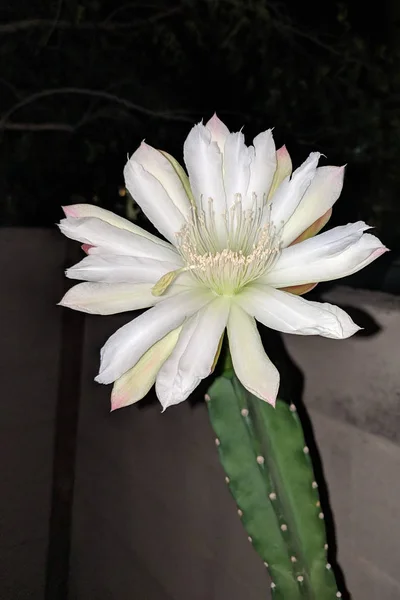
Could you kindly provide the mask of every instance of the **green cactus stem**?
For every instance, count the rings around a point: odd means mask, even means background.
[[[238,514],[249,536],[249,540],[262,559],[270,574],[273,600],[334,600],[341,597],[331,568],[327,561],[327,547],[324,516],[321,510],[318,490],[308,449],[305,444],[301,423],[294,406],[278,400],[275,408],[252,395],[241,385],[232,370],[226,369],[223,375],[215,380],[206,397],[210,420],[215,433],[220,460],[226,473],[226,480],[238,507]]]

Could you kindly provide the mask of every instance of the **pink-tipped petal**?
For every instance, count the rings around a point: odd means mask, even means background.
[[[284,179],[290,176],[292,172],[292,163],[290,155],[285,145],[277,150],[276,155],[276,168],[271,186],[268,197],[270,199]]]
[[[301,335],[318,335],[335,339],[344,339],[356,333],[360,328],[352,320],[347,313],[338,307],[327,303],[320,303],[306,300],[300,296],[292,294],[267,286],[257,284],[248,286],[243,292],[237,295],[237,301],[247,313],[269,328],[286,333]]]
[[[224,150],[225,141],[230,132],[226,125],[219,119],[216,113],[210,119],[206,124],[206,128],[211,132],[212,141],[215,141],[218,145],[221,152],[225,151]]]
[[[106,209],[90,204],[85,204],[81,203],[62,207],[64,214],[68,217],[79,219],[92,217],[101,220],[122,230],[126,230],[151,240],[159,244],[170,245],[150,233],[126,219]]]
[[[344,177],[345,167],[325,166],[317,169],[311,183],[291,217],[285,226],[282,235],[282,241],[283,247],[288,246],[314,223],[329,211],[339,197],[342,190]]]
[[[170,160],[161,152],[144,142],[142,142],[138,149],[134,153],[132,157],[135,161],[141,165],[144,169],[158,180],[166,191],[171,200],[184,216],[188,215],[191,209],[191,205],[183,184]]]
[[[327,212],[318,219],[300,235],[289,245],[295,245],[318,234],[328,222],[332,214],[332,207]]]
[[[212,300],[211,292],[190,290],[164,300],[115,332],[108,340],[101,350],[101,363],[99,373],[95,379],[97,382],[106,384],[114,382],[136,364],[140,359],[156,342],[181,325],[196,312]]]
[[[357,272],[372,262],[387,250],[376,236],[363,232],[368,228],[363,221],[345,226],[337,227],[292,246],[284,249],[271,270],[260,278],[259,281],[277,288],[301,285],[311,282],[328,281],[345,277]]]
[[[163,236],[173,244],[176,244],[176,235],[185,223],[185,217],[175,203],[171,198],[158,178],[148,171],[136,160],[135,155],[133,155],[126,164],[124,170],[125,185],[131,195],[148,218]],[[175,176],[179,183],[181,185],[179,178]]]
[[[115,381],[112,391],[111,398],[111,409],[112,411],[132,404],[142,399],[148,392],[154,384],[158,373],[163,364],[168,359],[176,344],[182,327],[175,329],[153,345],[140,359],[134,366]]]
[[[290,220],[300,205],[301,201],[315,176],[319,159],[321,155],[319,152],[312,152],[306,160],[293,173],[290,179],[287,177],[282,182],[271,199],[272,206],[271,211],[271,217],[272,221],[277,228],[280,228],[284,225],[283,235],[285,235],[286,225]]]
[[[140,235],[136,235],[129,231],[122,229],[95,217],[83,217],[77,218],[71,217],[67,217],[59,222],[59,228],[66,237],[79,241],[85,245],[84,249],[89,254],[95,253],[100,254],[106,253],[120,256],[123,255],[139,257],[147,257],[162,260],[171,260],[181,264],[181,260],[176,250],[170,245],[166,244],[155,238],[156,242]]]
[[[81,205],[66,205],[68,206],[63,206],[61,207],[65,215],[65,216],[74,217],[80,217],[78,207]]]
[[[307,283],[309,284],[305,284],[296,286],[291,286],[283,288],[279,288],[283,291],[296,295],[303,295],[307,293],[313,289],[319,284],[317,283]]]

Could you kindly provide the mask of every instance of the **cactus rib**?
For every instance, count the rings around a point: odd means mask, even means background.
[[[333,572],[327,564],[325,527],[311,461],[305,442],[299,416],[285,402],[278,400],[275,409],[246,391],[231,371],[225,371],[224,376],[217,378],[209,390],[207,403],[210,420],[217,438],[218,453],[227,476],[227,482],[238,507],[239,514],[252,544],[268,568],[272,581],[271,589],[274,600],[333,600],[339,596]]]

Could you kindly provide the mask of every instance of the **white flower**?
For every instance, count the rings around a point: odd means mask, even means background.
[[[128,161],[124,171],[127,188],[148,218],[168,241],[161,240],[123,218],[95,206],[81,204],[64,207],[65,217],[59,226],[65,235],[83,243],[88,256],[65,272],[69,278],[87,281],[72,288],[61,301],[62,305],[90,313],[109,314],[152,307],[112,335],[101,351],[101,366],[96,381],[107,384],[113,382],[112,408],[122,407],[141,399],[156,382],[156,394],[164,408],[182,402],[212,370],[226,327],[235,372],[245,387],[261,399],[274,404],[279,386],[279,373],[264,352],[255,320],[277,331],[302,335],[319,335],[339,339],[347,338],[359,329],[344,311],[330,304],[307,301],[299,296],[319,282],[343,277],[360,270],[387,250],[375,236],[365,232],[369,227],[361,222],[335,228],[313,237],[326,223],[342,188],[344,167],[317,167],[320,154],[315,152],[292,174],[291,160],[285,146],[276,151],[271,129],[259,134],[247,148],[242,133],[231,133],[215,115],[207,124],[194,126],[184,143],[184,157],[189,177],[172,157],[143,143]]]

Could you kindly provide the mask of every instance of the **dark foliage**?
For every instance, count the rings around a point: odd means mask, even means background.
[[[123,191],[122,169],[128,152],[132,152],[144,137],[154,146],[166,149],[181,159],[182,142],[193,122],[211,116],[215,109],[233,130],[244,126],[248,136],[273,125],[278,144],[286,143],[296,162],[304,159],[310,150],[321,150],[332,164],[349,163],[345,189],[333,223],[363,218],[376,227],[387,244],[400,250],[399,156],[400,144],[400,95],[399,46],[395,11],[400,12],[395,2],[383,2],[378,17],[373,6],[359,11],[356,4],[325,3],[321,13],[321,3],[279,3],[266,0],[138,0],[132,2],[91,0],[27,0],[0,8],[0,53],[3,66],[0,81],[0,112],[1,158],[0,217],[2,224],[47,225],[59,220],[60,205],[78,201],[95,202],[124,214],[129,207]]]

